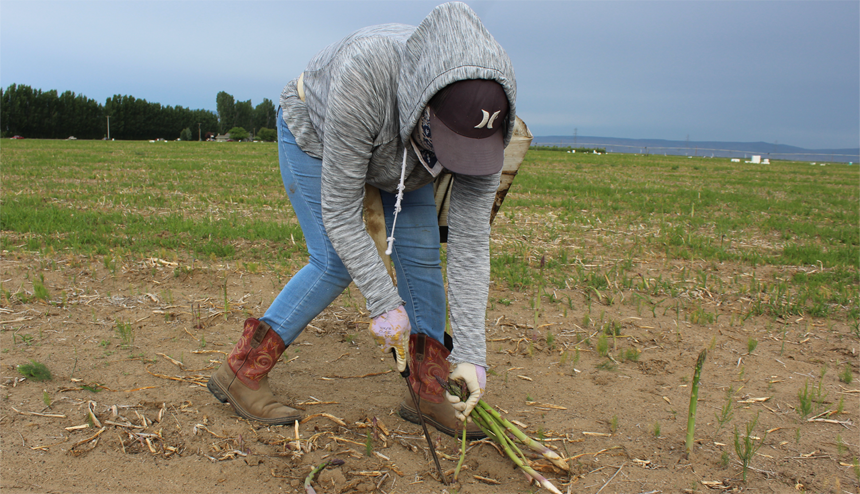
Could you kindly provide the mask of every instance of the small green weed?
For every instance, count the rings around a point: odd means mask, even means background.
[[[52,374],[46,365],[35,361],[31,359],[30,363],[18,365],[17,369],[20,374],[29,379],[35,381],[44,381],[52,379]]]
[[[733,396],[734,390],[732,385],[726,392],[724,404],[723,405],[719,412],[715,413],[717,427],[713,437],[716,438],[723,427],[730,422],[733,416],[734,405],[733,402]]]
[[[693,311],[689,315],[691,323],[700,325],[713,324],[717,317],[717,313],[708,313],[705,309],[701,307],[697,307],[697,309]]]
[[[851,384],[853,380],[853,374],[850,365],[846,365],[843,369],[839,374],[838,377],[840,381],[846,384]]]
[[[33,282],[34,295],[36,299],[46,301],[49,299],[49,293],[47,289],[44,284],[44,276],[41,272],[39,275],[39,279],[34,279]]]
[[[12,338],[13,336],[13,344],[17,343],[17,339],[20,338],[21,340],[25,345],[30,346],[35,338],[31,335],[27,334],[17,334],[13,333]]]
[[[819,381],[818,385],[814,389],[815,395],[814,393],[813,399],[816,404],[816,409],[823,407],[826,399],[830,392],[824,392],[823,388],[823,382]]]
[[[621,356],[623,360],[634,362],[638,361],[641,353],[638,349],[634,348],[628,348],[623,351]]]
[[[742,464],[742,478],[745,483],[747,479],[747,472],[752,459],[757,451],[762,445],[767,435],[766,431],[757,442],[752,432],[756,425],[759,417],[758,412],[752,422],[746,423],[746,433],[742,436],[738,434],[737,426],[735,426],[734,435],[734,443],[735,451]]]
[[[129,348],[133,345],[135,336],[133,327],[132,327],[131,323],[122,321],[123,320],[116,320],[115,323],[115,331],[120,339],[121,345],[124,348]]]
[[[92,384],[90,385],[82,385],[81,387],[82,389],[93,393],[97,393],[103,390],[101,388],[98,384]]]
[[[750,337],[747,342],[748,354],[752,354],[755,350],[758,344],[757,340],[751,337]]]
[[[599,337],[596,348],[599,355],[604,356],[604,357],[608,355],[608,348],[609,348],[607,336],[603,334]]]
[[[803,388],[799,389],[798,394],[799,406],[795,409],[803,421],[813,412],[812,395],[808,388],[808,380],[807,378]]]

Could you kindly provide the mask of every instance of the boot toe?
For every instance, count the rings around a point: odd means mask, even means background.
[[[220,402],[229,402],[236,414],[244,418],[257,421],[271,425],[287,425],[301,419],[301,415],[299,411],[278,402],[269,386],[267,377],[260,379],[260,386],[257,390],[253,390],[237,379],[228,364],[224,364],[216,372],[207,383],[207,387]]]

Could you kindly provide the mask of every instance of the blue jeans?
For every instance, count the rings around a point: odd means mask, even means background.
[[[270,306],[261,320],[271,326],[288,346],[309,323],[345,290],[352,280],[326,234],[321,214],[321,160],[309,156],[300,149],[279,111],[277,121],[280,170],[286,191],[302,229],[309,254],[309,262],[292,277]],[[391,257],[396,269],[398,293],[404,301],[413,332],[423,333],[442,343],[445,327],[446,301],[441,269],[439,231],[432,183],[419,189],[405,193],[397,220],[396,237]],[[392,225],[396,196],[380,190],[388,233]]]

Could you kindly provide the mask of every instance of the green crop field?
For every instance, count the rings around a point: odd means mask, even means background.
[[[860,168],[846,165],[811,166],[807,163],[779,162],[769,165],[734,164],[725,159],[627,155],[570,154],[553,151],[530,151],[496,220],[493,237],[493,279],[498,285],[517,290],[534,288],[575,289],[606,302],[622,297],[625,290],[651,299],[697,289],[746,298],[751,314],[832,316],[851,320],[856,329],[858,317],[858,266],[860,255]],[[2,211],[3,249],[9,253],[51,255],[70,253],[109,257],[112,261],[157,256],[187,264],[201,260],[227,259],[289,274],[307,259],[300,230],[280,180],[275,143],[247,143],[51,141],[4,141],[2,148]],[[731,267],[718,276],[706,269],[661,270],[656,276],[636,275],[636,266],[644,260],[665,262],[701,261]]]
[[[301,231],[289,205],[279,174],[275,143],[226,143],[39,141],[5,142],[2,149],[3,171],[3,203],[2,230],[16,232],[6,249],[33,251],[48,249],[100,255],[108,254],[140,256],[169,251],[182,258],[204,257],[264,259],[280,262],[303,250]]]
[[[712,292],[751,296],[753,313],[828,315],[834,311],[857,320],[858,263],[860,259],[859,168],[845,165],[811,166],[807,163],[779,162],[769,165],[733,164],[727,159],[629,155],[570,154],[550,151],[529,151],[493,232],[499,242],[493,259],[494,275],[511,286],[534,284],[538,258],[548,256],[548,277],[557,288],[578,286],[582,289],[633,289],[643,294],[676,296],[680,290],[703,288]],[[684,262],[707,261],[717,273],[716,265],[728,266],[731,276],[716,277],[703,268],[691,273],[689,265],[674,277],[651,279],[634,276],[636,265],[644,259]],[[740,275],[758,270],[770,275],[741,280]]]

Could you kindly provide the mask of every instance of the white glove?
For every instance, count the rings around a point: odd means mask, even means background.
[[[466,421],[472,411],[485,392],[486,386],[486,369],[482,366],[463,362],[465,363],[454,364],[453,368],[449,376],[449,380],[456,381],[457,379],[464,381],[469,392],[469,397],[464,403],[457,397],[447,392],[446,397],[455,410],[455,416],[462,421]]]
[[[380,315],[372,319],[370,329],[374,336],[376,342],[384,353],[390,353],[392,347],[395,351],[398,372],[404,372],[409,354],[409,343],[411,327],[408,315],[403,305],[397,308]]]

